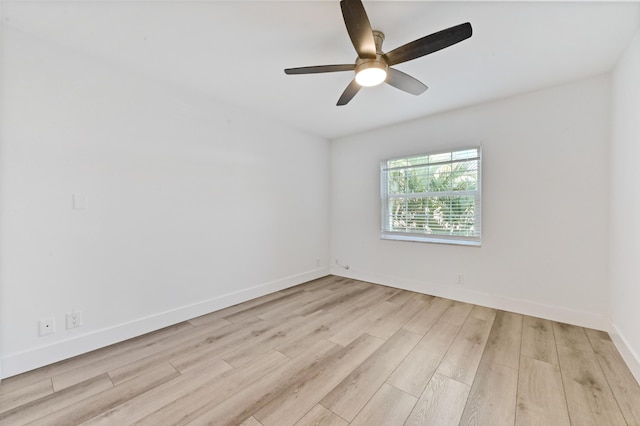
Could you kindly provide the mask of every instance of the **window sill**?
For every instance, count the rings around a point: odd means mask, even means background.
[[[456,245],[476,247],[481,247],[481,241],[461,238],[451,238],[439,236],[427,236],[411,234],[399,234],[381,233],[381,239],[386,240],[406,241],[410,242],[429,243]]]

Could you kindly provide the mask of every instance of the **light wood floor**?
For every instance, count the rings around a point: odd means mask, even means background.
[[[640,425],[640,389],[606,333],[569,325],[342,278],[330,276],[184,322],[165,329],[2,381],[0,385],[0,425],[44,424],[49,425],[157,425],[191,424],[270,426],[301,425],[519,425]]]

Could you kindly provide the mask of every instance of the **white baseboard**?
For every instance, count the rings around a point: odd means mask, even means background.
[[[609,334],[612,340],[637,382],[640,384],[640,357],[632,348],[628,343],[628,341],[615,324],[611,321],[611,330]]]
[[[340,276],[431,295],[492,308],[556,321],[604,331],[610,331],[610,322],[605,315],[571,309],[562,306],[542,304],[525,300],[475,291],[461,286],[448,286],[426,283],[421,281],[405,280],[379,274],[373,274],[361,271],[347,270],[333,265],[331,269],[331,274]]]
[[[0,379],[9,377],[88,352],[172,325],[252,299],[328,275],[330,270],[325,267],[262,284],[236,292],[227,294],[204,301],[110,327],[18,353],[6,354],[0,361]]]

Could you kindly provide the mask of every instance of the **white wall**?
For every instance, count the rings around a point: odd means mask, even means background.
[[[332,146],[332,218],[331,235],[332,273],[466,301],[602,329],[607,327],[608,188],[609,184],[608,166],[610,134],[610,76],[599,76],[585,80],[524,95],[454,111],[333,141]],[[383,159],[481,143],[483,148],[483,240],[481,248],[448,245],[380,240],[379,162]],[[464,274],[464,286],[455,285],[457,273]],[[336,267],[334,259],[350,266],[349,271]]]
[[[640,156],[640,30],[627,49],[614,70],[612,80],[612,136],[611,159],[611,206],[610,227],[611,233],[610,264],[610,313],[615,332],[613,336],[621,352],[637,378],[640,381],[640,294],[640,263],[640,194],[640,170],[638,163]]]
[[[0,277],[3,366],[4,377],[327,274],[329,243],[329,143],[237,109],[221,105],[5,28],[3,41],[0,188],[0,258],[3,262]],[[84,311],[84,327],[67,331],[64,326],[64,314],[74,308]],[[38,338],[37,319],[51,316],[57,320],[57,333]],[[88,195],[88,210],[72,210],[72,194]]]

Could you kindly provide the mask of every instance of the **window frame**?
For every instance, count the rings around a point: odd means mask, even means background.
[[[416,154],[386,159],[380,162],[381,225],[380,225],[381,239],[414,242],[447,244],[480,247],[482,243],[482,171],[482,145],[474,145]],[[388,181],[389,173],[388,164],[393,161],[406,160],[418,157],[431,156],[458,152],[467,150],[478,150],[477,158],[478,164],[477,190],[465,191],[444,191],[436,193],[446,196],[456,195],[463,196],[475,196],[474,223],[479,225],[479,236],[467,236],[432,234],[417,232],[406,232],[385,230],[385,226],[389,223],[391,217],[388,213],[389,201],[392,197],[389,193]],[[414,195],[429,194],[427,193],[403,194],[404,198]],[[456,161],[452,160],[448,162],[452,164]]]

